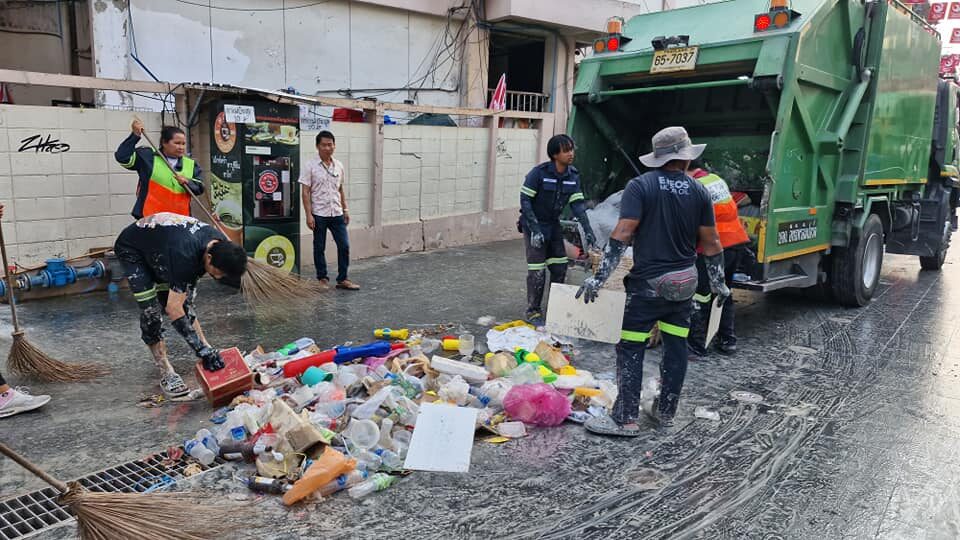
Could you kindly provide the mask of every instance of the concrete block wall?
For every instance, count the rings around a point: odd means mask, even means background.
[[[519,208],[519,191],[526,175],[534,165],[547,160],[546,156],[538,156],[538,149],[539,144],[537,131],[532,129],[498,129],[498,136],[496,167],[496,177],[494,201],[494,208],[498,210],[515,208]]]
[[[20,265],[31,266],[53,256],[71,257],[84,254],[90,248],[111,246],[120,230],[133,220],[129,214],[135,199],[137,176],[119,166],[112,157],[116,147],[129,133],[132,113],[117,111],[13,105],[0,105],[0,200],[5,204],[4,235],[8,245],[8,255]],[[57,152],[21,148],[24,140],[36,135],[69,146],[69,150]],[[160,115],[156,113],[139,113],[148,132],[159,133]]]

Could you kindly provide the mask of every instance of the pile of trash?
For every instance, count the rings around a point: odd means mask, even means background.
[[[354,499],[385,489],[412,470],[466,471],[476,430],[488,432],[486,440],[498,443],[525,436],[529,427],[554,427],[568,420],[581,423],[591,416],[605,414],[616,398],[617,389],[611,373],[600,377],[571,365],[572,347],[520,320],[490,328],[483,343],[470,334],[448,337],[433,331],[377,329],[374,333],[378,340],[364,345],[348,344],[323,351],[311,338],[302,338],[268,354],[260,348],[242,357],[252,373],[253,388],[233,397],[212,415],[213,428],[201,430],[183,445],[186,453],[206,466],[218,458],[248,464],[242,467],[244,483],[255,492],[280,495],[288,506],[306,499],[324,499],[344,490]],[[439,441],[434,417],[458,412],[460,436],[447,429]],[[462,463],[453,463],[461,452]]]

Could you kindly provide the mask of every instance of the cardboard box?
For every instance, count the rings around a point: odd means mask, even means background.
[[[253,373],[245,362],[239,350],[236,347],[219,351],[225,367],[223,369],[213,372],[203,369],[202,362],[198,362],[195,367],[195,372],[197,380],[208,400],[213,407],[219,407],[230,403],[233,398],[253,388]]]

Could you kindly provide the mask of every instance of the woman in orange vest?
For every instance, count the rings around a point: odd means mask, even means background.
[[[720,176],[706,172],[699,161],[691,162],[687,174],[701,183],[710,194],[714,210],[717,231],[722,245],[727,286],[730,286],[732,276],[738,269],[746,247],[749,243],[749,238],[739,219],[737,203],[732,196],[727,184]],[[705,342],[713,298],[709,285],[710,281],[702,257],[698,257],[697,264],[699,275],[697,292],[694,296],[697,307],[692,317],[690,332],[688,338],[688,347],[693,354],[704,357],[710,344]],[[723,305],[717,333],[717,350],[723,354],[732,355],[737,351],[736,343],[737,339],[734,330],[734,304],[732,295],[727,297]]]
[[[136,202],[131,214],[136,219],[162,212],[170,212],[189,216],[191,197],[187,189],[200,196],[204,191],[200,168],[193,159],[186,156],[186,138],[182,129],[172,126],[164,126],[161,131],[160,144],[160,153],[155,153],[150,147],[136,147],[145,128],[139,119],[133,121],[131,128],[132,133],[122,142],[115,153],[115,159],[125,168],[137,171],[139,176]]]

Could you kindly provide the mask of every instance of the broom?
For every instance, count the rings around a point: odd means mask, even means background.
[[[48,381],[59,382],[75,382],[89,380],[106,375],[110,371],[105,367],[98,364],[68,364],[50,357],[27,340],[24,330],[20,326],[17,314],[14,283],[7,257],[5,242],[3,237],[2,226],[0,226],[0,253],[5,270],[5,277],[8,293],[8,303],[10,307],[14,329],[12,346],[8,355],[8,365],[11,371],[19,375],[32,377]]]
[[[279,269],[255,258],[248,257],[247,269],[241,279],[241,291],[246,301],[252,304],[263,303],[269,301],[280,303],[292,303],[304,301],[307,297],[306,293],[321,293],[327,290],[320,282],[303,281],[297,275]],[[220,222],[197,195],[187,188],[187,192],[221,233],[227,237],[227,233]],[[159,151],[147,134],[144,132],[140,133],[155,153]],[[172,174],[177,174],[164,158],[162,161]]]
[[[69,507],[76,516],[81,540],[108,540],[142,538],[161,540],[204,540],[217,537],[222,533],[223,508],[203,503],[200,496],[180,493],[110,493],[90,492],[77,482],[65,483],[53,477],[0,441],[0,452],[60,492],[59,503]]]

